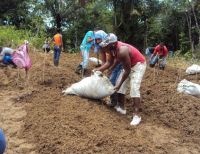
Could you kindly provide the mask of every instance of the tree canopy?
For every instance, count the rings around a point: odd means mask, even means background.
[[[2,0],[0,3],[1,10],[0,11],[0,25],[13,25],[20,29],[27,29],[39,36],[44,34],[51,37],[55,29],[61,27],[65,42],[65,46],[67,50],[78,48],[81,42],[83,37],[88,30],[92,30],[96,27],[100,27],[103,31],[116,33],[119,39],[125,42],[130,43],[142,50],[149,46],[154,46],[161,41],[168,45],[172,45],[175,50],[179,50],[183,53],[190,51],[194,54],[198,54],[199,50],[199,44],[200,30],[199,26],[200,18],[200,2],[197,0],[167,0],[163,1],[155,0],[6,0],[8,1]]]

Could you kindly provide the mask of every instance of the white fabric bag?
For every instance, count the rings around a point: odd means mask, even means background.
[[[188,81],[185,79],[181,81],[178,85],[177,90],[178,92],[187,94],[195,96],[200,98],[200,85],[198,84],[193,83]]]
[[[96,64],[102,64],[102,61],[97,59],[98,58],[92,57],[90,57],[89,60],[90,61]]]
[[[72,94],[84,97],[95,99],[100,99],[109,96],[114,93],[114,88],[113,86],[107,77],[102,74],[102,72],[98,71],[97,70],[94,74],[89,77],[87,77],[76,83],[71,85],[70,87],[65,90],[63,90],[63,92],[65,95],[70,94]]]
[[[193,64],[193,65],[187,68],[186,71],[187,74],[193,74],[200,73],[200,65]]]

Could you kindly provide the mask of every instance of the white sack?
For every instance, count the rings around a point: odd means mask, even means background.
[[[187,68],[186,71],[187,74],[193,74],[200,73],[200,65],[193,64],[193,65]]]
[[[89,77],[87,77],[83,79],[79,82],[71,85],[71,87],[70,87],[63,91],[63,92],[65,95],[70,94],[72,94],[84,97],[95,99],[100,99],[109,96],[114,93],[114,88],[113,86],[107,77],[103,75],[100,71],[95,71],[94,74]]]
[[[181,81],[178,85],[177,90],[178,92],[187,94],[195,96],[200,98],[200,85],[198,84],[193,83],[188,81],[185,79]]]
[[[102,63],[102,61],[97,59],[98,58],[92,57],[90,57],[89,60],[90,61],[96,64],[103,64]],[[98,63],[98,62],[99,62],[100,63]]]

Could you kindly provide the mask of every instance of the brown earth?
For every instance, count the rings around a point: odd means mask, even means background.
[[[8,142],[6,154],[26,154],[30,153],[35,154],[87,153],[142,153],[146,154],[161,153],[167,153],[196,154],[200,153],[200,100],[192,96],[177,93],[176,89],[179,82],[185,78],[193,82],[200,84],[200,75],[189,76],[184,74],[185,69],[180,69],[173,65],[174,67],[168,66],[164,72],[153,68],[147,68],[146,74],[142,83],[141,92],[143,100],[143,105],[142,122],[138,127],[133,127],[129,125],[131,118],[131,108],[130,99],[128,95],[126,105],[128,112],[127,116],[122,116],[106,106],[104,100],[98,101],[82,98],[75,96],[63,96],[62,90],[81,79],[81,77],[74,73],[74,69],[81,60],[79,54],[62,54],[59,68],[52,65],[52,55],[51,53],[46,56],[45,65],[44,64],[44,53],[32,50],[31,55],[33,66],[29,73],[29,80],[25,79],[24,71],[8,67],[0,68],[0,93],[1,98],[0,103],[0,126],[4,131]],[[90,68],[95,67],[90,64]]]

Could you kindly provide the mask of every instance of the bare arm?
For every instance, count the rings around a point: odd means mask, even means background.
[[[118,84],[116,85],[115,89],[117,92],[123,83],[128,77],[131,71],[131,61],[129,53],[129,51],[128,47],[123,46],[123,47],[120,48],[118,58],[120,63],[122,63],[124,71],[123,76],[122,74],[122,78]]]
[[[105,51],[101,51],[102,60],[104,64],[100,67],[94,70],[99,71],[101,71],[102,72],[109,68],[113,63],[114,59],[114,58],[110,53],[108,57],[106,57],[106,52]]]
[[[62,35],[60,33],[61,45],[61,49],[64,50],[63,46],[63,42]]]

